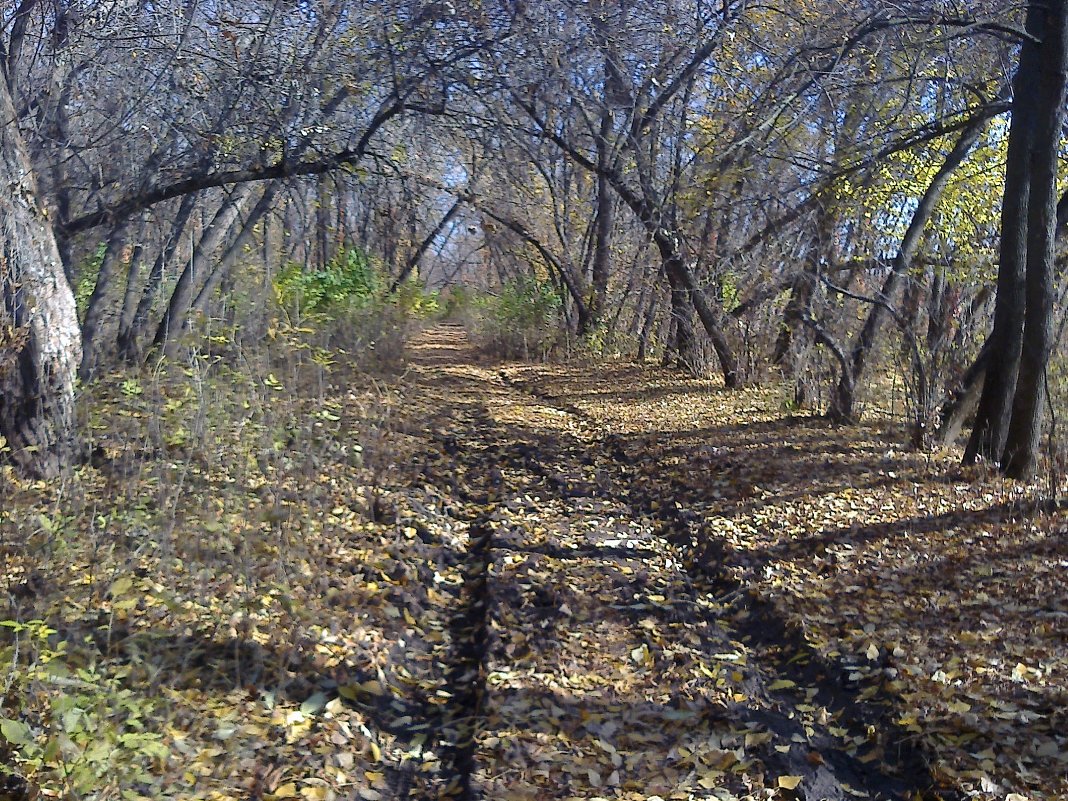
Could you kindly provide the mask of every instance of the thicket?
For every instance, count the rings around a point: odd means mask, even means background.
[[[451,291],[446,308],[447,315],[465,322],[479,347],[486,352],[502,358],[544,360],[550,357],[565,340],[567,330],[562,321],[563,302],[557,290],[550,282],[535,277],[526,276],[509,279],[496,289],[482,292],[464,289]]]
[[[271,279],[272,300],[261,309],[250,298],[263,292],[262,273],[233,288],[237,313],[206,320],[179,357],[142,366],[116,365],[83,387],[77,410],[91,461],[72,470],[65,480],[24,494],[10,465],[0,468],[0,556],[15,584],[7,609],[0,615],[0,798],[8,787],[56,798],[156,798],[161,773],[171,755],[162,743],[164,730],[193,713],[171,690],[187,690],[196,640],[225,639],[225,627],[281,596],[292,572],[311,562],[304,545],[282,532],[320,524],[335,511],[338,488],[357,519],[374,520],[382,478],[392,459],[383,442],[389,431],[391,400],[375,376],[403,368],[405,343],[412,330],[441,312],[438,295],[409,280],[391,294],[374,259],[358,248],[346,248],[319,270],[288,263]],[[175,614],[199,616],[203,627],[184,636],[134,629],[133,618],[149,621]],[[0,353],[15,348],[18,332],[0,332]],[[264,671],[262,656],[246,656],[245,671]],[[226,576],[234,583],[226,593],[211,583]],[[241,684],[237,674],[216,677],[223,684]],[[285,687],[285,665],[271,684]],[[95,265],[84,265],[87,284]]]

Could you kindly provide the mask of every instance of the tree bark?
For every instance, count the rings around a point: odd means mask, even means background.
[[[190,256],[178,279],[165,312],[159,324],[153,343],[154,347],[163,347],[165,356],[174,357],[181,332],[185,331],[186,316],[194,299],[199,268],[207,272],[208,262],[228,235],[232,226],[258,187],[252,183],[242,185],[235,190],[234,196],[228,197],[214,215]]]
[[[397,275],[390,284],[387,294],[393,295],[418,266],[423,257],[436,239],[460,210],[463,199],[458,196],[438,223],[422,240],[409,257]]]
[[[120,358],[129,361],[138,361],[141,356],[141,349],[139,344],[147,333],[150,313],[162,284],[166,267],[175,257],[185,230],[196,204],[197,195],[191,194],[183,197],[180,205],[175,215],[170,234],[158,253],[132,316],[127,319],[125,312],[121,321],[117,341]],[[127,286],[127,295],[132,290]],[[124,302],[124,308],[128,305]]]
[[[821,202],[816,209],[815,232],[807,250],[801,272],[796,275],[790,286],[790,294],[783,312],[782,322],[772,356],[772,364],[781,367],[786,366],[795,339],[803,328],[803,319],[811,314],[811,306],[819,280],[822,259],[827,255],[830,244],[832,223],[829,211]]]
[[[698,378],[708,377],[708,363],[698,344],[693,318],[694,309],[687,290],[679,280],[675,270],[666,270],[670,291],[670,334],[664,351],[664,366],[672,364]]]
[[[139,277],[141,269],[141,262],[145,255],[144,239],[146,231],[145,216],[141,214],[138,229],[138,234],[133,247],[125,280],[125,285],[122,304],[119,317],[118,332],[120,340],[123,332],[127,331],[132,324],[139,298]]]
[[[78,456],[79,447],[74,422],[75,379],[81,355],[81,341],[73,293],[65,275],[54,234],[38,196],[29,156],[18,126],[7,80],[0,76],[0,187],[0,292],[3,302],[0,312],[0,332],[10,331],[10,354],[0,353],[0,432],[15,464],[26,474],[43,477],[55,477]]]
[[[602,113],[599,135],[596,142],[598,163],[602,167],[596,176],[597,183],[594,228],[594,249],[591,274],[591,294],[589,304],[589,327],[594,327],[602,322],[607,300],[607,291],[611,268],[611,239],[613,227],[613,199],[611,185],[607,175],[609,155],[609,140],[612,130],[612,113],[607,107]]]
[[[227,247],[217,260],[214,268],[192,303],[191,310],[203,316],[208,313],[212,295],[228,273],[242,250],[250,241],[260,220],[266,217],[272,207],[278,188],[278,182],[272,182],[244,221],[240,232]],[[270,276],[271,265],[265,269],[265,275]],[[266,242],[269,233],[265,228],[263,235]]]
[[[660,288],[655,285],[651,288],[652,297],[644,312],[644,317],[638,339],[638,346],[636,356],[638,362],[644,362],[648,354],[652,333],[657,317],[661,294]]]
[[[100,330],[104,319],[105,302],[114,283],[126,244],[128,231],[132,221],[128,219],[119,222],[111,231],[93,290],[90,296],[82,328],[83,352],[79,373],[82,380],[89,380],[98,366],[101,334]]]
[[[1028,8],[1030,13],[1042,13],[1045,17],[1038,71],[1033,78],[1037,85],[1036,115],[1028,170],[1030,174],[1028,198],[1024,322],[1020,363],[1002,461],[1002,471],[1011,478],[1029,479],[1037,466],[1046,402],[1046,370],[1053,341],[1053,281],[1057,211],[1056,189],[1060,138],[1065,116],[1065,94],[1068,67],[1068,5],[1062,0]]]
[[[698,286],[692,272],[687,268],[671,234],[661,229],[654,236],[654,241],[660,252],[668,278],[672,282],[673,296],[676,291],[683,290],[708,335],[718,358],[725,386],[731,389],[738,388],[742,382],[736,358],[723,330],[719,314],[712,306],[702,288]]]
[[[943,408],[943,420],[938,435],[938,441],[944,446],[951,446],[961,434],[966,420],[977,408],[990,356],[990,340],[986,341],[974,361],[965,372],[951,402]]]
[[[1025,300],[1024,279],[1028,248],[1029,198],[1031,190],[1030,154],[1035,142],[1035,129],[1039,113],[1039,94],[1036,80],[1040,62],[1040,45],[1034,40],[1041,40],[1046,14],[1033,3],[1028,8],[1026,26],[1033,39],[1026,40],[1021,48],[1020,61],[1013,85],[1014,95],[1008,145],[1004,194],[1001,217],[1001,238],[993,330],[990,336],[990,353],[975,421],[963,458],[964,464],[973,464],[979,457],[999,462],[1005,447],[1022,350]]]

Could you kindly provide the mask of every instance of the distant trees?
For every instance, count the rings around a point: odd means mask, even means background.
[[[14,186],[38,185],[39,204],[4,196],[21,228],[42,251],[28,262],[22,245],[7,256],[0,350],[22,359],[22,372],[3,369],[0,429],[25,469],[51,475],[76,452],[69,426],[74,366],[88,382],[108,363],[179,353],[183,338],[231,285],[232,266],[258,253],[266,274],[284,260],[323,265],[350,242],[374,256],[394,290],[436,252],[477,265],[486,284],[533,276],[554,286],[570,334],[707,375],[712,363],[729,389],[780,371],[797,385],[796,399],[845,422],[859,418],[875,366],[901,362],[919,441],[927,438],[938,409],[962,381],[984,373],[962,367],[976,355],[988,312],[999,212],[1004,230],[983,400],[966,458],[999,459],[1014,476],[1031,472],[1041,424],[1052,302],[1050,212],[1062,99],[1061,3],[1027,5],[1026,33],[1017,8],[996,0],[968,4],[968,10],[851,0],[827,4],[625,0],[455,3],[240,0],[225,7],[179,2],[92,5],[26,0],[4,7],[1,60],[7,80],[3,165]],[[1004,150],[1007,101],[1003,67],[1020,41],[1003,208],[993,198]],[[78,321],[69,296],[74,280],[86,305]]]
[[[0,59],[6,79],[2,125],[7,223],[4,270],[3,360],[19,366],[4,371],[0,431],[19,464],[29,472],[51,476],[77,452],[72,424],[75,368],[86,381],[117,355],[138,359],[152,346],[172,353],[193,309],[204,310],[240,248],[264,217],[281,212],[271,201],[300,193],[301,179],[336,172],[351,175],[387,127],[408,115],[442,115],[460,64],[483,48],[495,29],[479,14],[450,16],[447,4],[325,2],[294,5],[283,0],[243,0],[223,6],[179,2],[76,4],[61,0],[24,0],[3,7]],[[321,181],[316,202],[321,214],[302,217],[295,239],[318,225],[317,242],[326,242],[333,188]],[[71,292],[71,280],[88,281],[91,289],[80,331]],[[89,258],[102,245],[102,259]]]

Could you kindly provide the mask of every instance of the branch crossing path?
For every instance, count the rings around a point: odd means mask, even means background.
[[[808,646],[800,630],[737,576],[757,567],[734,552],[715,522],[732,506],[751,500],[759,487],[732,484],[732,452],[684,418],[674,432],[624,425],[627,415],[670,401],[677,388],[637,385],[635,367],[601,368],[593,379],[582,369],[486,365],[457,326],[440,326],[421,334],[412,346],[412,366],[395,416],[399,469],[409,488],[399,519],[443,565],[437,588],[453,608],[447,630],[435,635],[441,655],[437,689],[418,704],[394,698],[377,699],[382,726],[402,736],[424,760],[419,770],[395,770],[391,788],[397,797],[477,799],[922,798],[934,782],[922,758],[880,694],[867,688],[841,659],[826,660]],[[690,389],[717,392],[696,382]]]

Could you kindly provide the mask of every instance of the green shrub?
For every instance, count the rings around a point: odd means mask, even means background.
[[[477,335],[486,349],[505,357],[530,358],[545,358],[556,342],[561,328],[560,324],[561,298],[551,283],[528,277],[516,279],[505,284],[497,295],[485,295],[474,302],[477,310]]]
[[[294,263],[287,264],[273,280],[275,299],[286,321],[268,326],[268,337],[285,332],[291,351],[335,351],[344,355],[356,366],[377,371],[393,371],[403,366],[405,345],[414,321],[430,319],[441,313],[441,301],[439,292],[426,290],[418,280],[412,279],[402,282],[394,292],[387,293],[388,279],[378,272],[372,259],[360,248],[350,247],[341,252],[320,270],[308,271]]]
[[[150,781],[157,766],[170,756],[160,733],[150,730],[158,702],[123,686],[122,675],[110,676],[93,665],[83,666],[77,664],[86,654],[68,655],[68,641],[55,638],[58,632],[39,619],[25,622],[3,620],[0,625],[11,637],[6,642],[0,641],[0,658],[8,667],[9,696],[23,699],[23,708],[7,709],[0,705],[0,746],[13,755],[13,766],[0,765],[0,776],[11,774],[24,776],[46,796],[66,798],[101,797],[144,797],[132,789]]]
[[[449,286],[444,293],[444,307],[441,315],[446,319],[462,322],[469,322],[471,314],[479,301],[479,294],[471,288],[463,285]]]
[[[273,281],[276,298],[279,304],[287,313],[303,315],[331,314],[340,308],[363,305],[371,302],[379,290],[379,280],[369,256],[360,248],[350,247],[341,251],[321,269],[307,272],[298,263],[288,263],[278,274]]]
[[[90,298],[96,286],[107,248],[106,243],[101,242],[90,254],[86,256],[76,268],[75,272],[76,276],[74,290],[76,306],[79,319],[83,319],[87,310]]]
[[[443,311],[439,292],[426,290],[418,280],[410,279],[401,284],[390,299],[404,315],[418,319],[429,319],[437,316]]]

